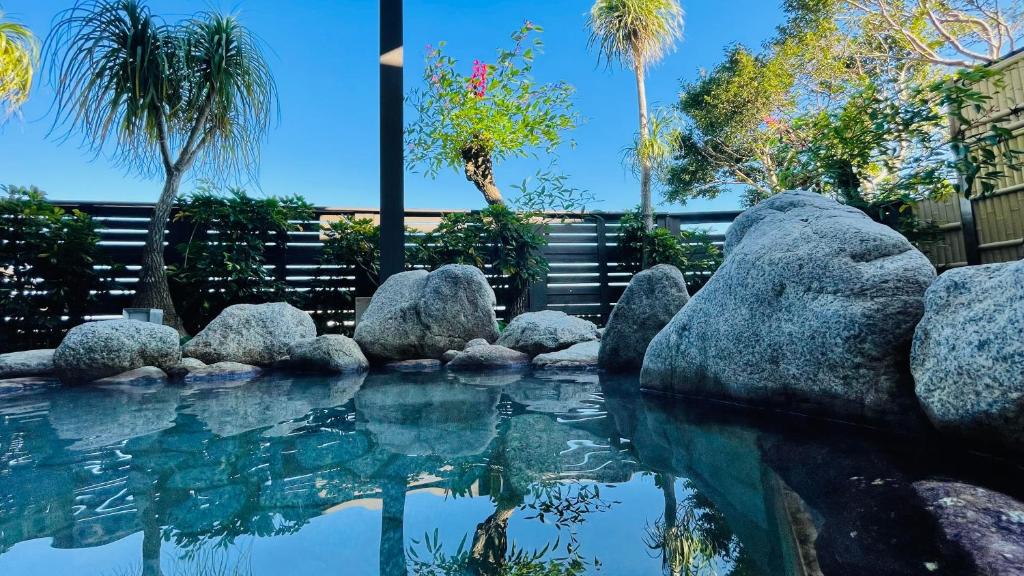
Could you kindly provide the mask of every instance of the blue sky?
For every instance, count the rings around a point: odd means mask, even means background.
[[[282,117],[267,137],[258,182],[247,185],[256,194],[301,194],[316,204],[339,207],[370,207],[378,205],[377,1],[359,0],[149,0],[155,12],[171,19],[209,8],[237,13],[267,44],[280,93]],[[599,200],[590,209],[619,210],[638,204],[638,185],[621,163],[622,151],[636,131],[636,101],[634,80],[628,71],[606,69],[587,48],[585,17],[590,0],[406,0],[405,63],[406,89],[419,84],[425,45],[443,40],[469,71],[473,59],[490,60],[499,46],[508,46],[508,35],[528,18],[544,27],[545,52],[537,61],[535,76],[541,82],[564,80],[576,87],[575,106],[586,122],[571,135],[578,145],[558,151],[559,164],[576,187],[591,190]],[[125,174],[106,159],[83,151],[74,140],[62,143],[50,136],[52,91],[44,77],[23,112],[0,127],[0,182],[40,186],[54,199],[155,201],[162,183]],[[754,47],[770,37],[782,17],[776,0],[733,0],[726,9],[720,0],[683,0],[686,17],[685,37],[677,51],[649,73],[648,92],[652,106],[672,104],[682,80],[695,78],[700,69],[718,63],[725,46],[738,42]],[[412,172],[406,178],[406,205],[417,208],[477,208],[485,205],[481,196],[461,174],[448,170],[432,181]],[[72,0],[0,0],[2,10],[44,36],[58,11],[72,4]],[[548,157],[503,163],[496,168],[497,183],[510,195],[510,186],[548,164]],[[665,211],[728,209],[738,206],[735,195],[714,201],[660,206]],[[193,189],[194,183],[185,182],[183,192]]]

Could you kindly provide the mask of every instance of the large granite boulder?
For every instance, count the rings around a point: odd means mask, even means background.
[[[602,346],[601,341],[590,341],[577,344],[563,350],[538,355],[531,360],[534,368],[545,370],[565,370],[569,371],[586,370],[596,370],[598,366],[599,352]]]
[[[598,328],[591,321],[568,315],[560,311],[545,310],[537,312],[526,313],[516,317],[510,322],[496,343],[533,356],[539,354],[561,350],[582,342],[599,340]]]
[[[289,348],[289,366],[294,369],[305,371],[333,373],[339,373],[361,371],[369,368],[369,364],[366,358],[355,341],[345,336],[336,334],[330,334],[311,339],[306,339],[295,342]]]
[[[496,301],[494,293],[482,272],[475,267],[462,265],[445,265],[430,273],[420,270],[405,272],[392,276],[378,288],[355,330],[354,339],[371,359],[384,362],[424,358],[440,359],[447,350],[462,350],[468,341],[481,337],[491,343],[497,337],[498,327],[494,309]]]
[[[649,344],[643,366],[640,386],[652,390],[720,398],[869,420],[900,420],[919,413],[907,367],[913,329],[923,313],[925,292],[936,275],[931,263],[899,233],[868,218],[863,212],[810,192],[786,192],[766,200],[743,213],[728,230],[725,262],[714,276]]]
[[[956,482],[923,481],[914,483],[914,488],[924,501],[935,518],[949,543],[966,555],[974,570],[970,573],[982,576],[1024,576],[1024,504],[1008,496],[982,488]]]
[[[119,319],[85,323],[70,329],[54,353],[53,361],[56,374],[64,383],[84,383],[116,375],[146,366],[154,366],[161,369],[167,369],[178,363],[181,357],[178,331],[166,326],[131,320]]]
[[[286,303],[244,304],[229,306],[183,347],[184,356],[198,359],[209,364],[226,361],[267,367],[288,354],[288,347],[296,341],[316,337],[316,326],[309,314]]]
[[[690,299],[683,274],[675,266],[660,264],[635,275],[613,309],[603,334],[598,362],[601,368],[615,371],[638,370],[642,367],[643,359],[650,342]]]
[[[932,422],[940,429],[968,440],[994,447],[1024,452],[1024,261],[954,269],[942,275],[926,293],[925,314],[917,329],[912,347],[911,366],[916,383],[917,397]]]
[[[530,363],[529,355],[499,345],[483,344],[476,344],[457,354],[448,364],[449,370],[462,371],[490,370],[513,369],[527,367]]]
[[[40,349],[0,354],[0,379],[5,379],[32,376],[40,376],[52,374],[54,370],[53,357],[56,350],[50,349]]]

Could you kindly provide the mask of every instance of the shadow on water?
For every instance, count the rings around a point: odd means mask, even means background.
[[[910,484],[924,478],[962,478],[1011,493],[1022,477],[1019,469],[978,457],[950,455],[935,438],[901,438],[855,427],[634,393],[635,379],[585,375],[504,373],[496,376],[390,373],[336,378],[284,378],[275,375],[236,385],[50,389],[0,397],[0,574],[32,574],[30,556],[59,573],[90,560],[101,574],[242,574],[301,573],[302,561],[321,561],[317,575],[342,552],[362,563],[337,567],[342,574],[421,575],[576,574],[766,575],[963,574],[965,570],[957,551],[945,546]],[[346,534],[340,550],[324,547],[316,532],[320,523]],[[375,532],[376,550],[358,548],[353,535]],[[91,549],[106,553],[100,561],[84,554]]]

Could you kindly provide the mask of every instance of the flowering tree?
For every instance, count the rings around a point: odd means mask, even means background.
[[[411,92],[409,100],[419,116],[406,130],[407,158],[411,165],[422,168],[428,176],[435,177],[443,166],[464,171],[467,179],[475,185],[490,205],[505,203],[494,176],[493,165],[507,158],[535,155],[538,151],[553,152],[563,141],[563,134],[577,126],[579,118],[572,108],[571,97],[574,89],[565,82],[537,84],[531,76],[535,56],[542,46],[539,27],[527,21],[521,28],[512,34],[513,48],[499,50],[494,64],[475,60],[469,77],[459,71],[457,59],[443,53],[444,43],[435,48],[427,46],[424,86]]]

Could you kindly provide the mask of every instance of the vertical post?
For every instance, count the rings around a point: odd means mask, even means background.
[[[608,271],[608,257],[606,227],[605,219],[601,216],[596,216],[596,237],[598,269],[599,295],[601,310],[601,321],[602,325],[606,324],[611,312],[611,308]]]
[[[404,270],[405,253],[404,211],[403,104],[403,0],[380,0],[380,227],[381,260],[380,265],[380,281]]]
[[[961,229],[964,239],[966,260],[968,265],[977,265],[981,264],[979,245],[979,239],[973,206],[973,200],[969,199],[958,193],[961,221]]]

